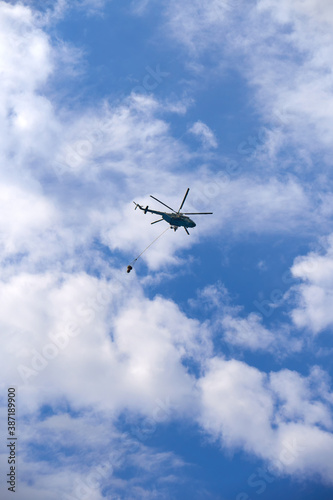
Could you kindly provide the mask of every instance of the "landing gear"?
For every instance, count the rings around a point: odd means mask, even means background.
[[[172,229],[175,231],[177,231],[178,227],[179,226],[171,226],[171,230]]]

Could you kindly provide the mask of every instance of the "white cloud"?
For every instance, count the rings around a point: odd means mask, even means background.
[[[0,17],[1,35],[0,41],[1,53],[1,70],[5,76],[1,80],[1,87],[7,91],[18,92],[25,88],[27,93],[32,91],[45,82],[52,70],[52,59],[50,58],[51,52],[47,36],[44,32],[37,28],[33,13],[30,9],[20,4],[13,5],[1,1]]]
[[[204,123],[199,120],[199,121],[195,122],[191,128],[190,127],[189,132],[197,136],[202,142],[204,147],[209,148],[217,148],[218,144],[215,136],[211,129]]]
[[[208,3],[198,0],[192,1],[186,0],[181,3],[173,1],[167,3],[168,28],[168,32],[187,46],[191,53],[196,54],[201,52],[207,45],[207,43],[212,42],[217,39],[221,40],[221,25],[224,21],[227,14],[231,7],[231,2],[226,1],[214,0]]]
[[[227,342],[234,345],[250,349],[251,350],[269,350],[276,344],[276,334],[267,329],[262,325],[261,318],[257,313],[250,313],[247,318],[236,318],[230,315],[225,315],[221,321],[224,332],[224,337]]]
[[[2,342],[0,379],[2,391],[9,385],[16,385],[20,406],[20,480],[26,491],[25,498],[44,498],[50,485],[57,493],[77,495],[79,486],[87,488],[87,479],[108,457],[95,450],[117,449],[123,456],[124,467],[131,463],[137,468],[144,469],[144,475],[133,476],[129,482],[118,480],[118,471],[108,470],[105,475],[101,474],[88,498],[100,498],[102,485],[108,484],[115,492],[132,491],[132,498],[139,498],[144,493],[150,498],[150,487],[142,484],[143,477],[160,477],[162,492],[164,488],[162,478],[172,473],[177,481],[177,471],[183,464],[170,453],[162,454],[143,446],[144,440],[153,433],[160,424],[181,416],[191,419],[197,408],[196,378],[185,368],[188,361],[200,368],[205,359],[210,356],[212,348],[208,328],[197,321],[186,317],[172,301],[157,297],[152,300],[145,298],[137,282],[134,290],[125,274],[108,281],[82,273],[78,274],[52,273],[43,274],[19,274],[5,282],[1,282],[0,295],[2,306],[0,316]],[[129,437],[137,443],[139,449],[133,454],[123,442],[116,443],[117,434],[110,437],[110,428],[120,415],[125,415],[130,430]],[[31,453],[35,446],[45,446],[52,455],[52,464],[45,461],[41,464],[37,454]],[[38,416],[46,404],[53,410],[55,416]],[[78,416],[68,416],[71,411],[78,412]],[[106,435],[110,447],[105,447]]]
[[[0,218],[1,252],[2,258],[6,258],[10,255],[15,254],[34,251],[38,252],[37,243],[41,238],[41,234],[46,232],[56,221],[57,214],[52,205],[47,199],[33,189],[29,191],[18,186],[7,184],[3,184],[0,188],[1,211]]]
[[[330,52],[333,46],[332,28],[332,7],[330,2],[322,1],[290,2],[286,1],[262,0],[252,12],[251,21],[243,30],[243,46],[248,48],[249,62],[247,69],[250,84],[254,84],[257,88],[258,108],[266,120],[275,123],[283,132],[283,141],[279,146],[294,145],[300,149],[299,156],[305,159],[305,164],[309,162],[306,158],[309,154],[321,151],[331,151],[332,115],[333,102]]]
[[[41,22],[43,25],[53,23],[58,20],[64,18],[66,14],[69,14],[71,10],[75,9],[79,10],[83,10],[89,15],[101,15],[103,12],[103,7],[112,0],[36,0],[23,0],[23,4],[32,9],[33,9],[39,22]]]
[[[323,399],[331,399],[332,403],[332,396],[328,396],[327,391],[321,389],[320,384],[318,388],[318,381],[325,380],[326,373],[314,366],[308,378],[302,377],[297,373],[286,369],[275,373],[271,373],[270,379],[271,387],[281,402],[278,419],[297,421],[302,421],[307,425],[321,425],[331,431],[333,426],[332,417],[329,408],[323,401],[316,401],[315,399],[317,390]]]
[[[258,7],[263,10],[271,10],[274,14],[276,18],[280,23],[297,22],[298,15],[303,15],[314,25],[318,25],[318,21],[324,24],[332,24],[333,22],[331,14],[333,14],[333,10],[331,2],[328,0],[297,0],[291,3],[286,0],[279,1],[275,0],[260,0]]]
[[[192,308],[196,308],[200,307],[202,310],[209,311],[209,318],[210,324],[217,337],[227,343],[230,349],[247,350],[258,352],[268,352],[280,357],[288,355],[292,352],[300,352],[304,344],[303,339],[295,333],[288,323],[284,323],[268,327],[265,326],[263,320],[263,314],[256,312],[252,312],[246,315],[243,310],[242,306],[234,305],[230,295],[225,286],[218,282],[216,285],[208,285],[197,293],[197,299],[191,299],[189,302]],[[272,300],[270,304],[267,303],[261,311],[264,312],[264,308],[268,306],[272,310],[284,301],[282,293],[279,289],[278,294],[279,299],[276,301]]]
[[[295,324],[299,328],[309,328],[312,332],[316,334],[326,329],[331,329],[333,325],[333,313],[332,309],[333,291],[333,239],[331,234],[327,239],[324,249],[320,252],[310,252],[307,256],[298,257],[295,261],[291,269],[292,274],[296,277],[301,279],[303,283],[292,288],[296,295],[297,304],[291,313],[292,318]]]
[[[37,275],[18,275],[1,285],[1,299],[3,306],[0,317],[4,347],[1,366],[2,378],[20,386],[20,403],[22,413],[28,408],[36,410],[40,404],[46,404],[66,397],[74,407],[91,406],[118,413],[126,409],[152,415],[162,399],[169,412],[187,412],[193,403],[194,378],[188,374],[183,362],[190,359],[200,368],[203,361],[211,352],[210,335],[205,326],[185,316],[173,302],[158,297],[153,300],[146,299],[140,291],[137,283],[135,292],[125,274],[121,281],[114,279],[108,282],[82,273],[69,275],[48,273]],[[14,314],[19,309],[20,315]]]
[[[258,370],[236,360],[227,361],[217,358],[209,360],[206,375],[198,382],[202,392],[202,408],[203,414],[201,420],[203,426],[212,434],[218,436],[223,435],[223,441],[226,446],[245,448],[249,451],[258,453],[260,449],[263,455],[271,440],[271,433],[270,420],[273,416],[273,403],[269,394],[264,387],[265,375]],[[260,434],[260,442],[257,441]]]
[[[178,482],[180,474],[184,478],[183,472],[185,464],[181,458],[171,452],[161,452],[145,445],[145,440],[155,432],[154,421],[137,422],[130,432],[122,432],[115,427],[108,417],[85,410],[73,417],[59,409],[55,414],[44,416],[42,420],[31,415],[25,417],[20,426],[20,462],[19,473],[21,497],[28,500],[39,499],[86,500],[84,499],[103,500],[106,489],[121,498],[154,498],[154,488],[151,483],[158,484],[161,498],[167,498],[168,489],[164,483],[165,481]],[[123,472],[131,466],[131,477],[127,480],[123,479]],[[36,447],[43,452],[43,460],[40,460],[35,452]],[[7,491],[5,485],[1,485],[0,492],[5,497]],[[2,470],[6,470],[3,455],[1,459]]]
[[[332,29],[332,7],[329,0],[288,1],[262,0],[253,4],[244,1],[232,2],[206,2],[199,0],[195,2],[172,2],[166,6],[167,33],[187,48],[191,59],[187,66],[200,68],[201,73],[209,73],[211,67],[199,58],[209,51],[209,59],[214,58],[214,72],[217,66],[224,68],[228,65],[238,68],[254,93],[256,109],[265,123],[271,125],[264,144],[266,152],[260,159],[262,163],[268,163],[278,169],[287,168],[300,172],[299,162],[307,167],[312,164],[311,153],[325,152],[331,153],[333,95],[332,90],[331,57],[333,44]],[[290,155],[286,158],[277,157],[285,147],[290,145],[295,147],[296,162],[290,162]],[[325,165],[330,165],[329,153],[323,160]]]
[[[0,83],[0,99],[2,111],[0,115],[0,128],[3,141],[1,145],[1,153],[5,154],[6,162],[11,165],[10,172],[16,171],[23,163],[30,164],[36,160],[36,154],[52,154],[51,140],[57,133],[57,124],[50,101],[43,94],[41,89],[45,86],[54,70],[56,63],[55,51],[52,49],[49,38],[38,26],[37,22],[31,10],[19,4],[15,5],[1,2],[0,7],[0,69],[3,76]]]
[[[325,482],[333,484],[333,469],[332,465],[333,451],[332,421],[330,413],[330,404],[322,399],[327,395],[318,388],[314,391],[310,389],[313,377],[324,380],[327,374],[315,372],[306,378],[293,371],[285,370],[268,375],[244,363],[234,360],[225,360],[221,358],[213,358],[208,362],[206,373],[199,381],[202,397],[202,411],[200,421],[204,428],[225,446],[232,448],[240,448],[256,455],[268,463],[268,467],[276,474],[293,474],[303,477],[319,477]]]
[[[151,184],[157,184],[158,178],[164,180],[167,176],[166,170],[170,170],[170,165],[190,157],[185,148],[170,136],[168,123],[156,116],[164,107],[153,97],[137,94],[133,94],[122,102],[112,106],[106,103],[97,110],[88,111],[77,117],[68,126],[68,135],[64,139],[63,145],[55,159],[54,167],[59,169],[59,173],[65,173],[83,176],[89,180],[94,180],[97,174],[112,174],[133,182],[133,174],[138,175],[141,182],[143,176],[152,175]],[[156,163],[160,166],[160,170],[156,171]]]

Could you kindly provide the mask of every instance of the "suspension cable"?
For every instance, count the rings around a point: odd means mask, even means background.
[[[133,260],[127,267],[127,273],[128,273],[132,270],[133,266],[135,263],[147,249],[155,243],[164,233],[170,229],[170,227],[166,227],[168,228],[166,229],[157,237],[138,255],[138,257]]]

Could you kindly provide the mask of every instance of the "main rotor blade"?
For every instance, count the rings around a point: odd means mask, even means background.
[[[184,225],[184,228],[187,234],[190,235],[190,234],[186,227]]]
[[[189,188],[188,187],[184,197],[179,209],[177,213],[179,213],[183,206],[187,196],[189,192]]]
[[[165,220],[163,218],[158,220],[157,220],[153,222],[151,222],[151,224],[155,224],[155,223]]]
[[[181,213],[184,215],[193,215],[208,214],[214,214],[211,212],[205,212],[203,213]]]
[[[175,213],[176,213],[175,210],[170,207],[153,196],[151,194],[150,197],[152,197],[152,198],[160,203],[166,207],[171,210]]]

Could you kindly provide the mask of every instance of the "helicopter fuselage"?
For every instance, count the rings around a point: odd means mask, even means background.
[[[184,215],[179,214],[167,213],[160,213],[161,217],[172,226],[191,228],[195,227],[197,225],[196,224],[193,220],[188,217]]]

